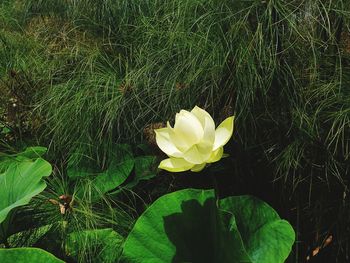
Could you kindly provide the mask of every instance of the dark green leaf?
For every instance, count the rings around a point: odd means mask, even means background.
[[[226,211],[232,212],[235,216],[237,225],[247,252],[254,263],[282,263],[288,257],[295,239],[295,234],[293,229],[287,221],[281,220],[276,211],[263,201],[251,196],[233,196],[220,200],[220,208]]]
[[[0,156],[0,173],[5,171],[12,163],[19,162],[27,160],[34,160],[41,157],[47,152],[47,148],[45,147],[37,146],[35,147],[29,147],[27,148],[22,152],[14,154],[5,154]]]
[[[156,158],[155,156],[141,156],[135,158],[135,176],[131,182],[126,185],[125,184],[125,188],[131,188],[138,184],[141,181],[150,179],[156,176],[157,172],[157,167],[155,166]]]
[[[44,263],[63,263],[65,262],[61,260],[44,250],[36,248],[15,248],[11,249],[0,249],[0,262],[3,263],[39,263],[43,262]]]
[[[86,176],[90,175],[94,189],[91,195],[91,200],[97,200],[105,193],[117,188],[119,186],[127,179],[133,169],[135,160],[133,156],[129,145],[117,144],[113,150],[112,158],[109,162],[106,170],[102,172],[96,173],[91,176],[91,174],[88,174],[88,170],[81,170],[80,175],[73,175],[76,177]],[[80,187],[77,194],[82,199],[84,187]],[[86,169],[91,169],[90,166]]]
[[[117,159],[113,159],[110,163],[106,171],[97,175],[93,181],[93,183],[96,188],[101,193],[105,193],[114,189],[121,185],[129,176],[134,166],[134,159],[131,154],[126,153]]]
[[[214,192],[210,190],[201,190],[188,189],[164,195],[152,204],[137,221],[133,229],[126,240],[123,253],[124,259],[128,262],[238,262],[250,262],[246,255],[235,224],[234,217],[229,213],[225,212],[221,213],[217,208]]]
[[[71,155],[68,162],[67,171],[67,175],[70,179],[74,180],[80,178],[85,178],[94,175],[98,174],[100,171],[98,171],[98,166],[96,160],[95,160],[88,156],[82,153],[76,152]]]
[[[255,198],[247,196],[239,197],[230,197],[220,201],[221,209],[218,209],[213,190],[203,190],[185,189],[161,197],[144,212],[135,224],[125,243],[123,254],[125,262],[203,262],[244,263],[282,263],[287,258],[294,240],[294,231],[287,221],[281,220],[276,212],[265,203]]]
[[[30,159],[34,159],[42,157],[47,152],[47,148],[46,147],[36,146],[34,147],[27,147],[24,152],[17,154],[17,156],[24,157]]]
[[[66,244],[67,254],[77,259],[79,255],[83,255],[87,256],[88,252],[93,252],[90,258],[93,258],[93,262],[97,262],[110,263],[116,262],[120,255],[121,251],[121,246],[124,238],[112,229],[98,229],[96,230],[88,230],[84,231],[76,232],[69,234]]]

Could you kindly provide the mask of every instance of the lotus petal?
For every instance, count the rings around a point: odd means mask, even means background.
[[[192,167],[191,170],[193,172],[199,172],[205,168],[206,164],[207,163],[202,163],[204,164],[198,164]]]
[[[217,150],[218,148],[223,146],[228,142],[231,137],[233,133],[233,130],[234,116],[232,116],[227,118],[218,126],[218,127],[215,132],[215,140],[214,144],[213,151]]]
[[[195,115],[200,122],[203,128],[204,132],[203,139],[201,140],[204,140],[208,142],[213,144],[215,139],[215,125],[214,121],[210,115],[209,113],[202,109],[197,106],[196,106],[192,109],[191,113]]]
[[[196,144],[203,138],[204,132],[203,128],[200,122],[196,117],[195,115],[190,112],[181,109],[180,113],[176,114],[176,118],[174,127],[174,131],[177,136],[178,139],[182,141],[189,146]]]
[[[216,150],[212,152],[210,158],[206,161],[209,163],[211,163],[219,161],[223,156],[223,147],[221,147]]]
[[[190,163],[185,160],[181,158],[171,158],[173,157],[166,159],[162,160],[158,167],[158,168],[166,170],[172,172],[180,172],[185,171],[190,169],[195,165],[191,163]]]
[[[157,129],[155,130],[156,136],[156,140],[157,144],[161,150],[169,156],[176,157],[181,157],[182,155],[182,153],[180,151],[174,144],[170,139],[169,132],[168,128],[160,128],[162,129]]]

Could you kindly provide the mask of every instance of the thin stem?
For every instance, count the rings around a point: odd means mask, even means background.
[[[219,199],[219,189],[215,173],[211,170],[213,169],[209,169],[209,173],[212,181],[213,187],[215,193],[215,197],[218,202]]]

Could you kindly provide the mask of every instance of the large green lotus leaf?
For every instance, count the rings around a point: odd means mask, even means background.
[[[98,172],[97,170],[92,168],[89,166],[83,166],[82,163],[84,162],[80,162],[79,165],[80,166],[72,167],[68,167],[67,170],[67,175],[71,180],[75,180],[79,178],[84,178],[89,177],[89,176],[98,174]]]
[[[78,260],[79,255],[83,254],[87,255],[88,251],[93,251],[94,254],[92,255],[94,262],[112,263],[117,262],[120,256],[121,252],[121,246],[124,240],[125,239],[112,229],[109,228],[107,229],[85,230],[85,231],[74,232],[69,235],[66,242],[66,250],[68,255]]]
[[[38,159],[35,161],[27,160],[12,163],[4,173],[0,174],[0,223],[4,221],[11,210],[17,207],[28,204],[31,198],[43,191],[46,187],[46,183],[41,179],[50,175],[52,171],[51,165],[46,161],[42,159]]]
[[[97,175],[93,181],[93,183],[96,188],[101,193],[105,193],[114,189],[121,185],[127,178],[130,174],[133,168],[134,164],[134,160],[131,156],[126,156],[125,158],[117,160],[113,160],[106,171]]]
[[[215,196],[213,190],[204,190],[186,189],[159,197],[140,217],[135,224],[124,245],[123,258],[125,262],[226,262],[238,263],[245,262],[250,262],[243,247],[235,222],[234,218],[231,213],[221,212],[217,209]]]
[[[30,159],[34,159],[42,157],[47,151],[47,148],[45,147],[39,146],[36,146],[32,147],[28,147],[22,152],[16,155],[19,157],[22,157]]]
[[[240,233],[246,250],[249,255],[252,262],[257,263],[281,263],[285,261],[290,252],[295,239],[295,234],[293,229],[287,221],[281,219],[274,209],[264,202],[252,196],[233,196],[220,200],[219,204],[221,209],[233,213],[235,216],[237,226]]]
[[[113,172],[123,165],[128,166],[130,162],[133,157],[132,151],[130,146],[126,144],[113,144],[109,153],[109,160],[104,160],[106,161],[105,168],[101,170],[101,159],[99,163],[98,161],[90,156],[92,154],[87,154],[83,152],[76,152],[71,155],[68,162],[67,173],[68,177],[73,180],[81,178],[90,178],[105,177]]]
[[[83,167],[78,167],[75,169],[70,168],[68,176],[73,179],[80,177],[87,177],[91,179],[94,187],[94,191],[91,196],[92,200],[96,200],[100,198],[103,194],[117,188],[119,186],[127,179],[134,167],[134,163],[135,161],[133,156],[129,145],[118,144],[113,147],[113,152],[106,168],[106,170],[97,172],[92,172],[96,169],[89,166]],[[83,194],[82,189],[79,189],[77,195],[82,198]],[[88,165],[86,161],[82,162]]]
[[[97,161],[85,154],[80,152],[74,152],[70,157],[68,161],[67,170],[67,175],[71,181],[72,180],[73,180],[81,178],[86,178],[90,176],[94,176],[101,172],[98,168]]]
[[[11,249],[0,249],[0,262],[3,263],[39,263],[43,262],[44,263],[63,263],[65,262],[61,260],[44,250],[36,248],[15,248]]]
[[[28,147],[22,152],[14,154],[0,154],[0,173],[2,173],[6,171],[6,170],[12,163],[24,161],[30,159],[34,160],[41,157],[47,152],[47,147],[36,146],[34,147]]]

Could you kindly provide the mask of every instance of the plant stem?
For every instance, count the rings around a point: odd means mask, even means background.
[[[213,188],[215,193],[215,197],[218,202],[219,198],[219,189],[215,173],[214,173],[211,168],[210,171],[209,171],[212,182]]]

